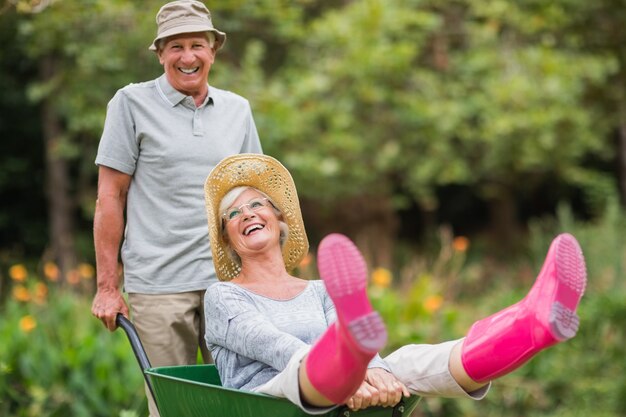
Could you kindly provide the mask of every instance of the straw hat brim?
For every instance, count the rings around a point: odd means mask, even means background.
[[[294,269],[308,252],[309,245],[303,221],[295,184],[288,170],[276,159],[266,155],[258,154],[238,154],[224,159],[212,170],[205,182],[205,198],[211,248],[213,256],[213,261],[218,279],[222,281],[229,281],[238,275],[242,269],[230,258],[228,246],[222,237],[222,215],[219,211],[219,206],[223,198],[231,189],[241,186],[248,186],[256,188],[266,194],[281,212],[289,230],[287,240],[283,245],[282,252],[286,268],[289,272]]]

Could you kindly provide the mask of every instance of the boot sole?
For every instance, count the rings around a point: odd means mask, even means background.
[[[555,302],[552,306],[549,321],[551,331],[554,337],[560,341],[562,341],[573,338],[577,333],[579,325],[579,318],[577,314],[571,310],[568,309],[558,302]]]
[[[343,235],[334,233],[327,236],[321,241],[318,251],[318,270],[332,299],[342,297],[364,291],[367,283],[367,268],[366,263],[357,247],[350,239]]]
[[[368,352],[377,352],[384,347],[387,339],[387,332],[383,321],[379,314],[372,308],[366,293],[367,281],[367,265],[356,245],[346,236],[339,234],[330,234],[321,241],[318,250],[318,269],[327,291],[335,306],[339,323],[347,329],[358,348]]]
[[[560,236],[555,256],[556,271],[558,283],[555,299],[551,307],[549,321],[551,331],[554,337],[560,341],[570,339],[576,335],[579,325],[579,318],[575,311],[586,289],[586,268],[582,250],[574,237],[568,234]]]
[[[354,320],[348,324],[348,329],[354,342],[358,345],[360,350],[373,353],[378,352],[385,346],[387,339],[387,333],[385,325],[378,312],[373,312],[360,318]]]

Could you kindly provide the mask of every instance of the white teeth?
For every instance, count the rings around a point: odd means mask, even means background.
[[[197,71],[198,71],[199,67],[194,67],[196,68],[179,68],[181,72],[185,73],[186,74],[191,74]]]
[[[263,226],[258,224],[256,224],[250,226],[244,230],[244,235],[249,235],[252,231],[263,228]]]

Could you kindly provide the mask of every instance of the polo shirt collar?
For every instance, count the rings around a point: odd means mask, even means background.
[[[173,107],[181,103],[187,96],[174,88],[169,82],[167,78],[166,74],[162,74],[157,80],[156,84],[162,97]],[[215,104],[215,97],[212,93],[212,89],[207,85],[209,88],[209,93],[206,98],[204,104],[205,105],[212,103]]]

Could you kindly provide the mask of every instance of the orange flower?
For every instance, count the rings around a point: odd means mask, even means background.
[[[439,295],[431,295],[424,301],[423,306],[426,311],[431,314],[435,312],[440,309],[443,303],[443,299],[444,298]]]
[[[53,282],[54,282],[58,281],[60,273],[59,269],[55,263],[51,262],[46,262],[44,265],[44,274],[47,279]]]
[[[80,281],[80,276],[81,278],[79,271],[76,269],[71,269],[66,275],[66,281],[71,285],[77,285]]]
[[[470,243],[468,238],[463,236],[459,236],[454,238],[452,245],[454,250],[458,252],[464,252],[468,250],[469,244]]]
[[[38,304],[43,304],[46,300],[48,293],[48,287],[43,283],[40,282],[35,285],[34,293],[34,297],[33,295],[34,301]]]
[[[81,263],[78,267],[79,274],[81,278],[85,279],[89,279],[93,278],[95,274],[95,270],[93,266],[89,264],[85,263]]]
[[[385,288],[389,287],[392,281],[392,273],[387,269],[379,267],[373,270],[371,276],[372,282],[374,286],[381,288]]]
[[[17,282],[21,282],[25,281],[28,275],[28,273],[24,265],[22,264],[17,264],[10,267],[9,271],[9,275],[11,279]]]
[[[26,315],[20,319],[19,324],[20,328],[24,333],[28,333],[35,329],[37,325],[36,320],[30,315]]]
[[[302,259],[299,264],[300,269],[301,268],[305,268],[309,265],[310,265],[313,259],[312,255],[309,253],[307,253]]]
[[[14,287],[12,292],[13,296],[14,299],[21,302],[26,302],[30,301],[31,297],[31,296],[27,288],[21,285],[19,285]]]

